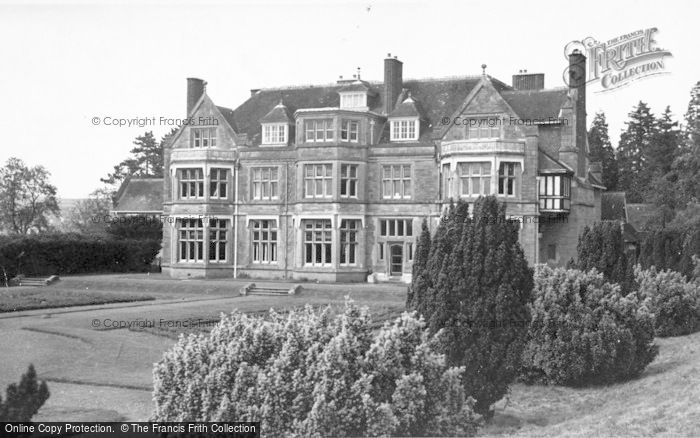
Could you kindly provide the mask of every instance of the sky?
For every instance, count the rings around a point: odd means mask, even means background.
[[[606,112],[614,146],[629,112],[641,99],[658,115],[668,104],[678,119],[686,112],[691,87],[700,80],[697,19],[700,14],[700,1],[684,1],[488,2],[466,1],[293,1],[204,2],[184,1],[33,1],[11,2],[0,0],[0,127],[4,138],[0,151],[0,163],[17,156],[30,165],[45,165],[62,198],[84,197],[101,186],[100,179],[130,153],[133,139],[149,129],[159,138],[171,129],[165,120],[185,118],[186,77],[200,77],[208,81],[207,92],[217,105],[237,108],[255,88],[334,82],[340,76],[351,77],[360,66],[363,80],[383,80],[383,60],[388,52],[404,62],[404,78],[479,75],[484,63],[488,74],[507,83],[521,69],[545,74],[546,88],[564,86],[562,74],[567,64],[563,50],[570,41],[591,37],[602,42],[641,29],[656,27],[656,44],[674,55],[665,59],[665,74],[649,77],[617,90],[599,94],[600,86],[590,85],[587,93],[589,124],[597,110]],[[157,125],[145,127],[105,125],[105,118],[128,119],[155,116]]]

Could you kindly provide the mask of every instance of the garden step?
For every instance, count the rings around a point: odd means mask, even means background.
[[[241,295],[275,295],[279,296],[288,295],[295,295],[300,293],[302,289],[301,285],[295,285],[291,287],[259,287],[254,284],[256,283],[250,283],[240,290]]]
[[[11,284],[14,284],[18,286],[29,286],[33,287],[40,286],[47,286],[55,282],[59,279],[57,275],[53,275],[48,277],[16,277],[11,280]]]

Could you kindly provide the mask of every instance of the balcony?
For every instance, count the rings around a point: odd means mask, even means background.
[[[505,154],[524,155],[525,151],[525,142],[509,140],[494,139],[492,140],[460,140],[445,142],[441,143],[441,156],[445,157],[453,155],[486,154],[491,155],[499,153]]]
[[[571,204],[571,177],[567,174],[552,174],[548,175],[541,175],[539,178],[539,191],[538,195],[539,203],[539,209],[541,213],[550,214],[565,214],[569,213]]]
[[[231,149],[205,148],[177,148],[172,150],[171,155],[171,162],[186,161],[203,161],[207,160],[220,161],[234,161],[236,158],[236,151]]]

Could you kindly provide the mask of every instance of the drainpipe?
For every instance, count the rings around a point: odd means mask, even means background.
[[[236,175],[235,182],[235,188],[234,211],[234,227],[233,246],[234,244],[233,253],[233,263],[234,265],[233,278],[237,280],[238,250],[238,236],[237,238],[238,231],[239,197],[239,176],[240,158],[237,158],[234,165],[234,170]]]

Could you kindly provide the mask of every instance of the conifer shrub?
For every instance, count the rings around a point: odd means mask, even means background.
[[[208,334],[183,336],[154,368],[154,421],[260,421],[262,436],[275,437],[376,436],[470,436],[475,434],[480,420],[473,410],[474,400],[465,393],[462,380],[465,369],[447,366],[444,355],[439,352],[441,333],[431,336],[425,328],[425,322],[406,312],[392,323],[386,323],[377,333],[373,332],[371,318],[366,309],[347,302],[342,314],[334,315],[329,307],[319,312],[308,306],[282,315],[271,312],[266,317],[250,316],[236,312],[227,316]]]
[[[11,384],[7,387],[5,401],[0,396],[0,422],[30,422],[32,418],[46,401],[50,395],[46,382],[39,383],[37,379],[37,375],[33,365],[30,364],[26,373],[22,375],[19,384]]]
[[[700,284],[693,281],[688,281],[681,273],[670,270],[658,271],[653,265],[650,269],[644,270],[638,264],[635,270],[635,278],[639,288],[638,293],[640,298],[650,300],[650,308],[655,316],[656,335],[662,337],[686,335],[700,330]]]
[[[470,216],[469,205],[461,200],[446,211],[433,235],[424,226],[417,246],[413,277],[406,306],[425,318],[431,332],[444,331],[443,341],[449,365],[465,367],[464,392],[476,398],[475,412],[488,417],[493,413],[491,406],[505,395],[511,382],[517,377],[530,318],[528,308],[532,287],[532,271],[528,266],[518,241],[519,223],[505,219],[505,204],[499,204],[494,196],[477,198]]]
[[[586,272],[580,270],[537,266],[534,277],[534,300],[531,306],[532,321],[528,332],[528,343],[523,353],[523,374],[531,379],[538,378],[546,383],[578,386],[592,384],[605,384],[623,381],[638,376],[658,353],[658,347],[653,344],[654,334],[654,316],[648,308],[648,302],[641,301],[635,293],[623,295],[619,285],[606,282],[603,275],[594,270]]]
[[[607,282],[619,284],[624,293],[635,291],[634,278],[634,261],[626,251],[621,226],[617,221],[601,221],[585,227],[579,238],[577,249],[577,263],[574,267],[583,271],[594,269],[598,272],[602,273]]]

